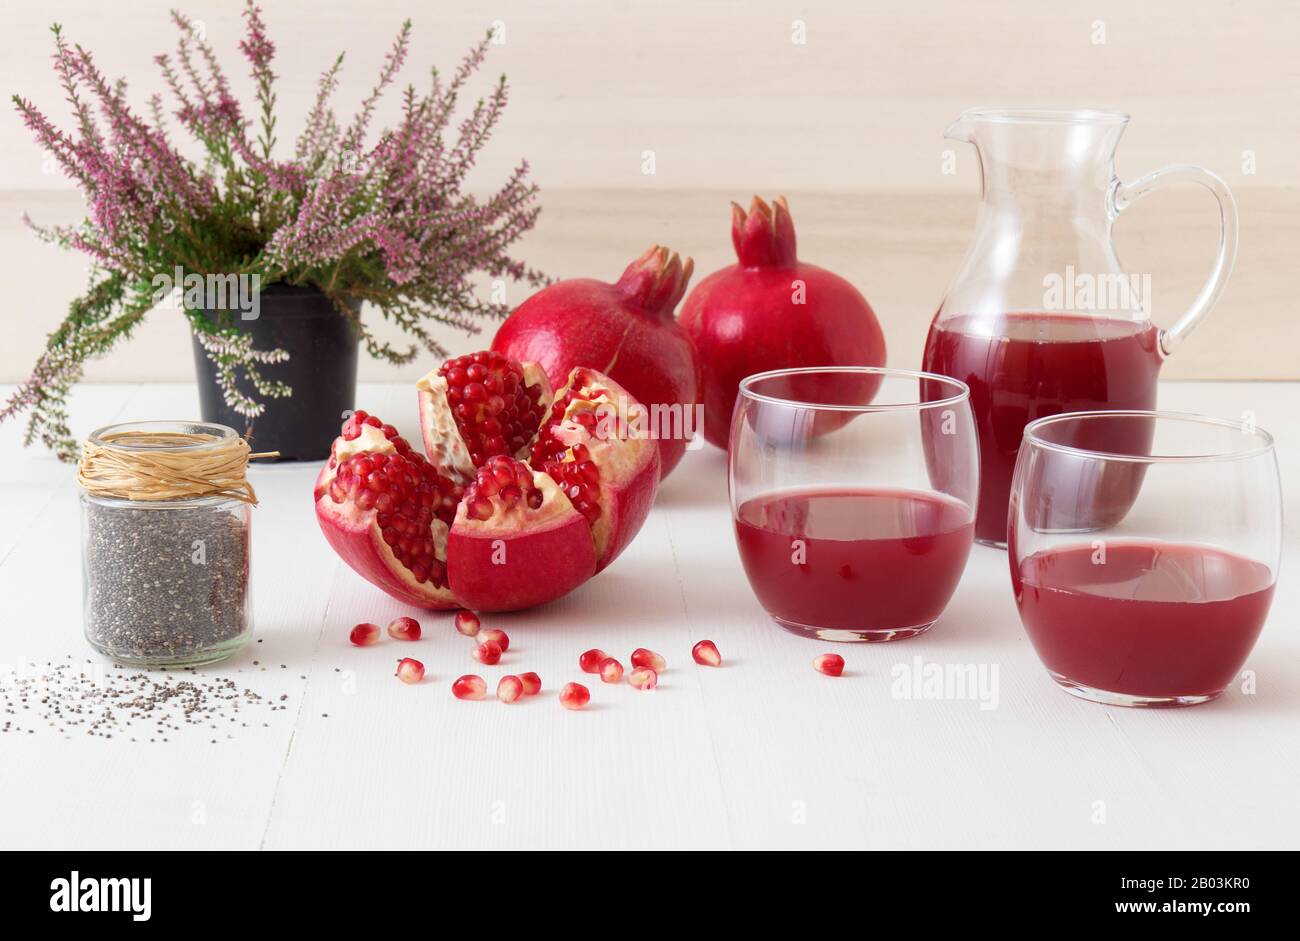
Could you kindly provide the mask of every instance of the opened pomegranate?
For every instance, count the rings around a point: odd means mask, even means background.
[[[522,361],[536,361],[554,386],[560,386],[575,366],[599,370],[622,385],[645,406],[667,406],[656,411],[662,477],[666,477],[684,455],[687,431],[699,432],[694,426],[693,406],[698,402],[698,370],[691,342],[672,316],[693,272],[693,263],[660,246],[653,246],[626,269],[615,285],[587,278],[565,280],[547,287],[530,297],[500,326],[491,349]]]
[[[361,410],[347,419],[314,490],[318,520],[330,544],[355,571],[396,598],[427,608],[470,608],[481,611],[513,610],[548,602],[571,591],[613,560],[640,528],[652,504],[659,474],[657,444],[642,433],[645,409],[620,386],[594,370],[575,369],[553,402],[545,375],[533,364],[520,364],[496,353],[480,353],[450,361],[418,382],[421,421],[429,459],[415,452],[393,427]]]
[[[727,448],[730,423],[740,380],[755,373],[792,367],[854,365],[880,366],[885,364],[885,341],[871,306],[857,289],[845,279],[825,269],[797,260],[794,224],[784,197],[778,197],[771,206],[755,195],[748,213],[733,202],[732,238],[739,263],[719,270],[700,281],[684,302],[679,321],[695,345],[700,364],[705,438],[718,447]]]

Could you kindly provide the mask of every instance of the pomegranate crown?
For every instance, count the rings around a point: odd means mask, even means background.
[[[778,196],[771,205],[754,195],[748,214],[738,203],[732,202],[732,239],[738,259],[743,268],[792,266],[797,259],[795,231],[787,202],[783,196]]]
[[[616,285],[646,311],[670,317],[674,309],[683,296],[694,270],[693,260],[689,257],[683,262],[679,255],[666,247],[654,245],[628,266]]]

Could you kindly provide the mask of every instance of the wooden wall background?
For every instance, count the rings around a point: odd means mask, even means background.
[[[977,105],[1101,107],[1132,112],[1133,120],[1120,149],[1119,173],[1127,179],[1173,161],[1200,163],[1220,173],[1235,190],[1242,216],[1237,270],[1220,306],[1167,366],[1166,377],[1299,379],[1300,345],[1293,300],[1300,245],[1300,7],[1291,0],[1095,0],[1084,6],[1058,2],[931,0],[896,3],[684,0],[460,3],[401,0],[265,0],[266,18],[279,49],[281,140],[292,141],[311,100],[319,72],[341,48],[349,54],[338,101],[347,108],[363,97],[402,18],[411,16],[416,30],[406,76],[418,82],[434,62],[446,70],[493,22],[504,27],[504,43],[493,47],[484,76],[508,72],[513,88],[511,107],[477,172],[484,187],[526,155],[543,190],[543,219],[522,250],[530,262],[556,275],[615,277],[627,261],[656,240],[694,256],[702,272],[730,261],[728,200],[783,193],[792,201],[803,256],[848,276],[869,296],[884,325],[894,365],[916,365],[930,316],[964,250],[976,208],[978,179],[973,150],[942,138],[943,127],[963,109]],[[20,380],[86,275],[83,261],[38,243],[18,222],[22,210],[45,222],[74,221],[81,215],[77,192],[50,168],[11,109],[0,120],[0,290],[9,308],[0,356],[0,381]],[[137,102],[161,87],[150,58],[174,45],[166,0],[57,0],[9,6],[0,36],[0,90],[21,93],[66,121],[62,96],[49,65],[49,23],[61,21],[69,38],[91,48],[109,75],[125,75]],[[1121,256],[1130,270],[1153,274],[1160,320],[1167,324],[1194,294],[1213,256],[1215,219],[1209,195],[1192,189],[1155,194],[1126,216],[1117,227]],[[189,379],[193,373],[183,319],[161,310],[122,351],[89,369],[88,379],[127,381]],[[240,4],[232,0],[180,1],[221,52],[239,91],[250,87],[238,51]],[[363,379],[414,377],[432,365],[426,360],[403,370],[367,361]],[[449,334],[452,349],[469,350],[478,341]],[[956,152],[956,173],[942,173],[944,150]],[[646,150],[655,154],[655,174],[642,173]]]

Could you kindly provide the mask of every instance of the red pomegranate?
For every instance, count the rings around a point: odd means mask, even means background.
[[[661,246],[653,246],[626,269],[616,284],[585,278],[565,280],[544,288],[522,303],[499,328],[491,349],[521,362],[537,362],[555,387],[577,366],[599,370],[620,384],[646,406],[660,406],[652,417],[659,436],[662,478],[667,476],[682,458],[686,445],[686,431],[695,432],[693,407],[698,401],[698,371],[691,342],[672,316],[693,272],[693,262]]]
[[[771,206],[755,195],[748,213],[733,202],[732,237],[739,263],[720,270],[700,281],[684,302],[679,320],[694,343],[700,365],[705,438],[725,450],[739,383],[745,377],[762,371],[806,366],[885,365],[885,340],[871,306],[858,290],[846,280],[828,270],[797,260],[795,231],[785,198],[779,196]]]
[[[317,519],[328,542],[356,572],[396,598],[430,609],[514,610],[548,602],[573,590],[616,558],[642,525],[652,504],[660,472],[656,442],[632,430],[644,420],[644,407],[617,383],[591,369],[575,369],[553,400],[545,375],[535,364],[520,364],[497,353],[481,352],[449,361],[417,383],[427,458],[378,418],[360,410],[346,421],[314,486]]]

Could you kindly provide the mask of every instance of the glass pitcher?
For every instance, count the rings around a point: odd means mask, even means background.
[[[944,135],[975,145],[981,169],[981,202],[973,238],[958,273],[936,313],[925,345],[923,369],[960,379],[970,386],[981,451],[981,483],[976,525],[976,540],[989,545],[1005,546],[1010,485],[1024,426],[1032,420],[1067,411],[1155,408],[1157,375],[1162,362],[1220,298],[1236,256],[1237,217],[1234,199],[1221,179],[1206,169],[1188,165],[1169,166],[1124,184],[1114,170],[1115,149],[1130,118],[1126,114],[1089,110],[980,110],[965,112]],[[1112,241],[1112,226],[1121,212],[1159,184],[1197,182],[1214,194],[1220,215],[1220,245],[1214,268],[1190,308],[1166,330],[1151,321],[1151,275],[1123,272]],[[1116,478],[1111,510],[1122,517],[1139,477]],[[1150,442],[1097,442],[1092,447],[1142,451]]]

